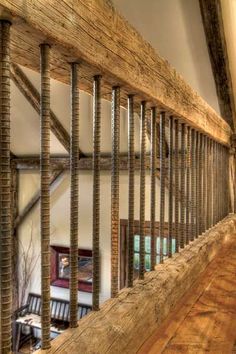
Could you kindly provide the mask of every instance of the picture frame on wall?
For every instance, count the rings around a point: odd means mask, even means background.
[[[69,247],[51,246],[51,285],[54,286],[64,288],[69,288],[70,268],[70,251]],[[92,292],[92,276],[93,266],[92,251],[90,250],[78,249],[78,290],[85,292]]]

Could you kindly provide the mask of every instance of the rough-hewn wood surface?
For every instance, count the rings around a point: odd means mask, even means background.
[[[186,294],[171,314],[140,349],[139,354],[157,354],[161,353],[168,354],[174,353],[191,354],[195,353],[198,354],[208,353],[221,354],[231,354],[236,340],[236,315],[236,281],[235,277],[236,271],[236,246],[235,237],[232,237],[232,241],[225,244],[215,258],[196,282]]]
[[[144,342],[163,321],[189,288],[191,287],[201,273],[220,250],[223,244],[231,241],[235,238],[236,224],[236,216],[230,216],[213,228],[213,229],[197,239],[178,254],[174,256],[163,264],[157,266],[156,270],[145,275],[145,279],[137,282],[132,289],[128,288],[121,291],[117,298],[109,300],[102,306],[100,311],[95,313],[93,312],[79,322],[79,329],[69,329],[52,342],[52,348],[46,353],[61,353],[65,354],[70,353],[102,354],[106,353],[119,354],[121,353],[128,354],[136,353]]]
[[[224,31],[221,4],[220,0],[199,0],[202,17],[208,48],[209,55],[214,76],[218,98],[221,114],[231,127],[235,129],[236,127],[235,105],[233,93],[231,73],[230,72],[229,64],[226,41]]]
[[[92,92],[92,76],[96,74],[103,74],[102,96],[110,98],[112,86],[120,85],[122,90],[121,103],[126,104],[126,93],[136,93],[136,103],[142,99],[160,107],[160,109],[167,109],[172,113],[181,117],[188,123],[210,135],[220,142],[228,143],[231,130],[227,123],[217,115],[215,111],[185,83],[181,76],[170,66],[168,62],[162,59],[131,25],[112,7],[111,3],[104,0],[64,0],[60,1],[52,0],[46,3],[41,0],[0,0],[0,4],[11,13],[13,22],[12,39],[12,59],[16,63],[29,67],[34,70],[39,70],[39,44],[46,41],[52,44],[52,77],[68,84],[69,78],[69,67],[68,63],[77,60],[81,61],[81,89]]]

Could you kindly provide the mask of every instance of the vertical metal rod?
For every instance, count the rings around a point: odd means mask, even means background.
[[[195,238],[197,238],[199,234],[199,132],[196,131],[196,163],[195,167],[196,179],[196,183],[195,188],[196,186],[195,194],[196,192],[195,196],[196,206],[195,204],[196,212],[196,216],[195,223],[196,221],[195,232]]]
[[[78,214],[79,210],[79,63],[72,63],[71,66],[71,128],[70,151],[70,176],[71,180],[70,201],[70,271],[70,327],[73,328],[77,327],[78,323],[78,249],[78,229],[79,219]]]
[[[166,119],[165,112],[161,112],[160,117],[160,226],[159,230],[160,250],[160,263],[163,263],[163,241],[164,237],[165,215],[165,185],[166,171],[165,160],[166,156],[165,143],[165,128],[166,122],[165,124]]]
[[[1,337],[1,354],[9,354],[11,350],[11,328],[12,294],[12,251],[11,228],[11,182],[10,159],[10,28],[11,24],[7,21],[1,20],[0,23],[0,104],[0,187],[0,302],[0,319],[1,323],[0,327]]]
[[[117,295],[119,287],[119,166],[120,144],[120,87],[113,87],[112,92],[112,160],[111,183],[111,297],[115,297]]]
[[[151,228],[150,232],[151,236],[151,270],[154,270],[156,263],[156,226],[155,228],[156,220],[156,152],[157,148],[156,143],[157,139],[156,118],[157,113],[155,107],[152,107],[151,112],[151,192],[150,190],[151,197],[150,220]]]
[[[176,246],[174,251],[179,252],[180,241],[179,240],[179,200],[180,202],[179,193],[179,125],[178,120],[175,120],[175,147],[174,162],[174,166],[175,186],[175,244]]]
[[[202,151],[203,161],[202,180],[202,232],[205,232],[206,230],[206,217],[207,211],[206,207],[207,201],[206,194],[207,196],[206,178],[207,178],[206,172],[207,164],[207,154],[206,156],[207,151],[206,136],[203,135],[202,138]]]
[[[141,121],[140,144],[141,149],[140,160],[140,260],[139,277],[140,279],[144,279],[145,267],[145,193],[146,167],[146,112],[146,102],[142,100],[141,105]]]
[[[201,235],[202,233],[203,216],[202,213],[202,180],[203,162],[203,137],[201,133],[199,133],[199,167],[198,171],[199,175],[198,179],[199,187],[198,191],[199,191],[198,197],[199,201],[198,206],[199,204],[199,222],[198,235]]]
[[[134,258],[134,191],[135,173],[134,166],[135,162],[134,139],[134,99],[131,94],[128,98],[128,167],[129,181],[128,204],[128,236],[129,242],[128,240],[129,248],[128,246],[129,251],[128,266],[128,287],[133,287],[133,280]]]
[[[216,181],[216,151],[215,147],[216,147],[215,141],[213,141],[213,225],[217,224],[216,223],[216,192],[217,188]]]
[[[181,197],[180,195],[181,200],[180,207],[181,207],[180,212],[180,248],[184,248],[186,241],[186,235],[185,214],[185,167],[185,163],[186,157],[185,159],[186,154],[185,149],[185,125],[183,122],[181,125],[181,164],[180,179]]]
[[[40,49],[41,94],[40,111],[41,135],[41,148],[40,161],[41,183],[41,212],[40,216],[41,236],[41,294],[42,310],[41,314],[42,332],[42,349],[46,349],[50,348],[50,320],[51,322],[50,313],[50,46],[47,44],[41,44]]]
[[[100,280],[100,257],[99,253],[100,243],[100,161],[101,119],[101,75],[94,76],[93,89],[93,286],[92,307],[94,311],[99,310],[99,302]]]
[[[186,244],[189,244],[190,238],[190,194],[190,181],[191,165],[190,167],[191,161],[190,153],[191,145],[191,132],[190,127],[187,127],[187,150],[186,169]]]
[[[196,142],[195,138],[196,136],[195,131],[196,130],[192,129],[191,134],[192,135],[191,138],[191,241],[193,241],[195,237],[196,233],[195,229],[196,217],[196,211],[195,207],[196,201],[196,192],[195,194],[196,186]]]
[[[209,143],[209,139],[210,138],[206,137],[206,157],[206,230],[210,229],[209,228],[209,210],[210,206],[209,205],[210,187],[210,175],[209,171],[210,165],[210,158]]]
[[[213,186],[214,182],[213,177],[213,145],[213,141],[214,140],[210,139],[210,166],[211,164],[210,173],[210,179],[211,183],[210,188],[210,195],[211,193],[210,200],[210,227],[214,226],[213,225]]]
[[[173,129],[174,125],[174,121],[173,116],[170,116],[169,121],[169,140],[170,138],[169,145],[169,222],[168,243],[168,257],[172,257],[172,246],[173,226],[173,169],[174,165],[173,152],[173,137],[174,133]]]

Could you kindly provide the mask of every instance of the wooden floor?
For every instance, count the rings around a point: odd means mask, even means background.
[[[221,354],[236,353],[236,253],[236,244],[225,246],[207,268],[200,278],[187,293],[173,312],[162,325],[139,350],[138,354],[152,354],[163,353],[167,354],[188,353],[195,354],[208,353]]]

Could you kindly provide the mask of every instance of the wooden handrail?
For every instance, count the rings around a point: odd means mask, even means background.
[[[141,36],[112,6],[108,0],[78,0],[74,2],[67,0],[62,1],[52,0],[44,6],[40,0],[20,0],[13,2],[9,0],[0,0],[3,9],[10,12],[12,16],[12,58],[13,62],[26,66],[34,70],[39,71],[39,52],[38,45],[46,39],[52,46],[52,77],[66,83],[69,83],[69,67],[68,63],[77,60],[81,62],[81,88],[91,93],[92,77],[96,74],[103,74],[103,97],[110,98],[111,86],[120,85],[122,90],[121,102],[126,105],[126,93],[135,93],[138,100],[145,99],[152,105],[156,105],[162,110],[166,110],[182,119],[188,124],[205,133],[221,143],[229,145],[231,130],[227,123],[197,94],[167,62],[158,55],[150,45]]]

